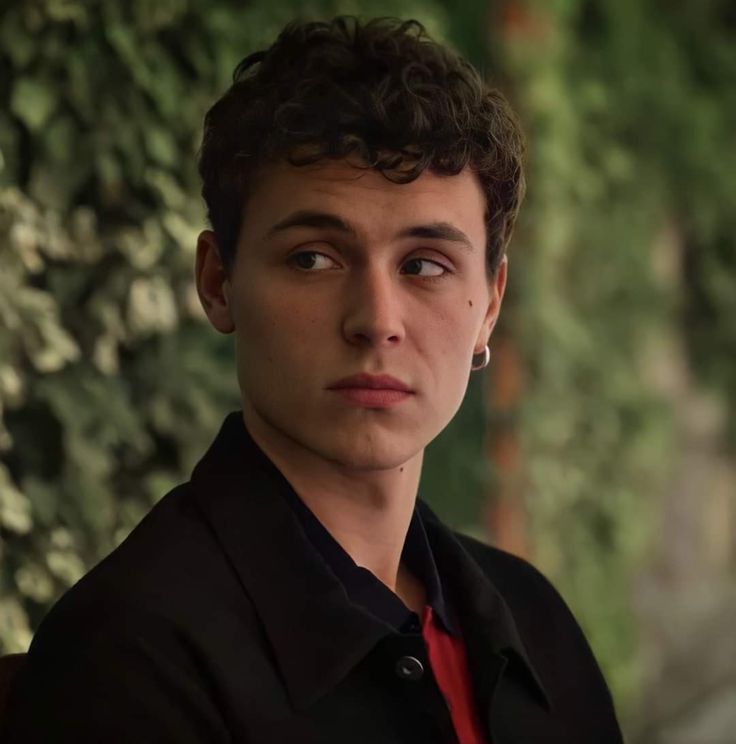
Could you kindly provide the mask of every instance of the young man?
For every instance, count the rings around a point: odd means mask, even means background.
[[[506,283],[506,249],[523,192],[522,135],[504,99],[452,52],[428,40],[418,23],[381,20],[366,24],[340,18],[328,23],[291,24],[268,51],[249,56],[237,69],[234,84],[207,115],[200,165],[212,228],[200,234],[195,275],[202,305],[215,330],[234,334],[242,410],[230,415],[188,482],[166,495],[126,541],[57,603],[38,631],[11,698],[6,742],[246,742],[250,744],[388,744],[552,742],[603,744],[621,741],[609,692],[579,627],[550,583],[525,562],[447,529],[417,496],[424,449],[457,412],[472,370],[485,366]]]

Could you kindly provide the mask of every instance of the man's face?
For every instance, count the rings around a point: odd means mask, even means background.
[[[491,280],[485,270],[484,196],[477,178],[467,169],[457,176],[443,177],[426,172],[410,184],[394,184],[375,171],[357,169],[343,161],[327,161],[309,167],[278,164],[264,171],[245,207],[236,258],[230,277],[221,272],[211,231],[199,237],[197,276],[201,296],[211,323],[222,332],[235,331],[238,376],[247,427],[348,469],[382,470],[399,466],[416,455],[447,425],[459,407],[468,385],[472,355],[482,350],[497,318],[505,286],[506,261]],[[407,393],[334,389],[341,380],[361,373],[392,376],[409,388]],[[220,281],[220,299],[212,288]]]

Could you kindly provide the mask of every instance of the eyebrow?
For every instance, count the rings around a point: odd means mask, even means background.
[[[355,237],[358,233],[351,224],[335,214],[326,212],[307,210],[300,210],[289,215],[272,226],[266,235],[270,237],[280,232],[296,227],[307,227],[334,230]],[[405,228],[398,234],[399,238],[411,237],[445,241],[458,243],[469,250],[473,250],[473,246],[470,240],[464,232],[450,223],[443,221],[436,221],[431,223],[416,225]]]

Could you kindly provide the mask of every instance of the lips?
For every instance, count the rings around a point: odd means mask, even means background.
[[[345,401],[351,405],[366,409],[390,409],[400,404],[413,396],[414,392],[411,388],[400,380],[389,375],[374,375],[362,373],[344,378],[331,385],[328,389],[335,391]]]
[[[358,389],[381,390],[391,390],[409,393],[413,392],[412,389],[401,381],[389,375],[373,375],[363,373],[344,378],[329,386],[329,389]]]

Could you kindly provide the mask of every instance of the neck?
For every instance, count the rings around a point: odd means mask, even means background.
[[[323,458],[255,418],[243,416],[248,429],[254,440],[289,482],[299,496],[336,540],[358,565],[368,569],[411,607],[422,606],[421,588],[400,563],[401,554],[416,500],[423,456],[423,450],[403,464],[380,470],[355,469]]]

